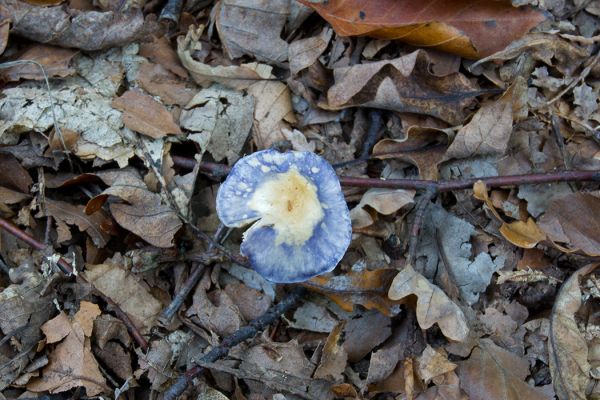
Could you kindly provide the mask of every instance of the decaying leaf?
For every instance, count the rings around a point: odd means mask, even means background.
[[[571,399],[587,399],[587,389],[590,379],[591,366],[588,360],[588,344],[579,328],[576,315],[582,306],[583,302],[581,286],[581,280],[593,272],[599,264],[592,264],[578,270],[563,284],[554,304],[551,320],[548,347],[550,358],[550,369],[555,390],[558,398],[562,400]]]
[[[439,180],[438,164],[443,161],[443,159],[448,141],[448,136],[444,130],[415,126],[409,126],[405,139],[384,139],[375,144],[373,151],[373,157],[380,159],[395,159],[409,163],[417,167],[419,171],[419,177],[422,179]]]
[[[109,195],[116,196],[130,204],[120,203],[111,203],[110,208],[111,212],[117,223],[157,247],[172,247],[174,236],[182,225],[177,213],[170,206],[162,204],[160,195],[149,190],[143,180],[133,170],[118,170],[116,171],[106,171],[98,175],[109,187],[101,194],[89,201],[86,209],[99,207],[98,202],[103,203]]]
[[[37,44],[29,47],[21,53],[17,60],[22,61],[34,61],[42,65],[47,76],[50,77],[59,77],[63,78],[75,73],[75,69],[70,64],[72,58],[78,53],[74,50],[41,44]],[[31,63],[10,68],[0,72],[0,76],[9,81],[17,81],[21,79],[29,79],[40,80],[44,79],[44,74],[38,65]]]
[[[324,295],[336,303],[344,310],[351,313],[357,304],[361,305],[368,309],[374,309],[388,316],[397,315],[400,311],[401,302],[389,300],[386,295],[386,290],[394,276],[395,270],[387,269],[378,269],[373,271],[367,270],[357,272],[351,271],[343,275],[331,276],[317,276],[304,283],[306,287]]]
[[[192,57],[192,53],[202,49],[200,38],[204,30],[204,24],[197,27],[191,25],[186,36],[179,36],[177,40],[177,52],[183,66],[188,70],[195,82],[201,86],[206,87],[215,82],[231,88],[239,90],[244,89],[258,81],[272,78],[272,67],[266,64],[254,63],[226,66],[221,65],[213,66],[197,61]]]
[[[404,206],[413,202],[415,190],[393,189],[381,189],[373,188],[366,191],[358,205],[353,208],[350,213],[352,224],[354,229],[362,228],[371,225],[374,221],[372,217],[364,208],[368,206],[372,208],[381,214],[386,215],[392,214]]]
[[[458,374],[460,378],[460,386],[469,396],[473,400],[501,399],[512,400],[548,400],[552,398],[536,388],[531,387],[524,380],[529,374],[529,364],[526,360],[496,345],[490,339],[482,339],[479,345],[473,349],[470,357],[466,360],[459,363]]]
[[[52,7],[41,7],[32,5],[16,0],[4,0],[3,5],[8,17],[12,22],[11,33],[39,42],[69,48],[77,48],[90,51],[122,46],[137,40],[142,32],[144,20],[141,9],[131,9],[127,12],[119,11],[99,12],[95,11],[81,12],[77,10],[60,6]]]
[[[342,345],[343,339],[342,332],[346,322],[342,322],[333,329],[327,339],[323,348],[323,351],[320,362],[313,376],[318,379],[324,379],[339,382],[343,380],[342,374],[345,370],[348,356],[345,349]]]
[[[138,68],[137,74],[135,78],[140,87],[153,96],[158,96],[164,104],[183,106],[189,102],[195,94],[195,90],[187,87],[184,81],[180,80],[177,76],[158,64],[148,63],[141,63]]]
[[[344,332],[344,341],[343,346],[348,356],[348,360],[353,363],[359,361],[369,354],[372,350],[384,342],[391,334],[391,319],[377,311],[371,310],[365,312],[361,312],[346,321]]]
[[[532,218],[528,218],[526,222],[520,221],[516,221],[509,223],[503,223],[499,230],[503,237],[516,246],[524,248],[533,248],[541,241],[546,240],[546,235],[538,226]]]
[[[479,58],[501,50],[512,41],[519,38],[545,19],[544,14],[531,8],[519,9],[504,1],[456,0],[439,3],[434,1],[408,0],[401,2],[393,0],[383,0],[370,4],[355,0],[332,0],[325,2],[302,0],[303,3],[312,7],[333,26],[337,33],[343,36],[356,35],[366,35],[382,39],[398,39],[417,46],[433,47],[469,58]]]
[[[566,244],[569,248],[576,251],[579,250],[591,256],[600,256],[600,198],[588,193],[573,193],[557,199],[552,202],[542,217],[538,220],[538,224],[542,231],[546,233],[549,238],[555,242]]]
[[[457,365],[449,361],[446,353],[441,349],[434,349],[428,345],[427,346],[421,355],[417,360],[417,370],[419,375],[425,382],[427,384],[434,378],[455,370]]]
[[[443,291],[431,283],[424,277],[414,270],[412,266],[407,265],[398,274],[394,279],[388,293],[388,297],[392,300],[400,300],[410,295],[414,295],[418,297],[416,307],[417,319],[422,329],[428,329],[436,322],[444,335],[448,338],[455,341],[462,341],[467,337],[469,330],[466,319],[461,309],[447,297]]]
[[[146,332],[155,324],[155,319],[162,308],[161,303],[152,296],[148,290],[141,282],[139,278],[131,274],[119,266],[109,264],[87,265],[85,275],[88,281],[93,284],[96,289],[106,296],[110,298],[117,304],[128,314],[137,327]]]
[[[58,237],[56,242],[61,243],[72,238],[67,225],[76,225],[80,231],[88,233],[97,247],[105,247],[110,237],[108,233],[101,227],[108,218],[103,211],[88,215],[84,211],[84,206],[76,205],[61,201],[54,200],[46,198],[45,204],[38,216],[51,216],[56,220]]]
[[[527,115],[527,87],[523,78],[519,77],[511,86],[500,99],[483,105],[476,113],[470,122],[460,129],[445,155],[444,160],[467,158],[477,156],[503,156],[506,151],[512,131],[513,121],[517,121]]]
[[[324,108],[335,110],[357,106],[378,108],[396,111],[431,115],[453,124],[460,124],[465,116],[465,109],[479,93],[476,86],[460,73],[451,74],[444,77],[438,77],[432,74],[429,69],[430,61],[425,51],[418,50],[399,58],[334,69],[335,85],[330,88],[327,94],[327,104],[322,104]]]
[[[138,90],[129,90],[112,101],[112,106],[117,109],[123,112],[123,122],[125,126],[132,130],[156,139],[158,139],[169,134],[181,134],[179,127],[174,121],[172,115],[165,107],[150,96],[145,94]]]
[[[333,31],[329,28],[324,28],[319,35],[312,37],[298,40],[291,43],[288,50],[288,55],[290,66],[290,72],[295,75],[302,70],[309,67],[314,64],[326,49],[332,36]]]
[[[265,61],[274,64],[280,64],[287,60],[288,44],[279,36],[290,12],[290,2],[286,0],[262,0],[257,2],[252,0],[223,0],[220,4],[216,24],[223,45],[228,55],[232,59],[238,58],[245,54],[252,55],[261,61]],[[240,30],[241,25],[244,29]]]
[[[32,381],[27,385],[27,389],[34,392],[41,392],[60,393],[76,387],[85,387],[88,396],[95,396],[108,390],[104,378],[92,353],[90,339],[95,318],[101,314],[100,308],[95,304],[82,301],[79,310],[71,320],[65,313],[61,313],[41,327],[46,336],[48,344],[60,342],[49,355],[49,363],[44,369],[40,378]]]
[[[229,164],[233,164],[240,157],[240,153],[246,141],[253,122],[254,101],[252,96],[245,95],[237,91],[214,85],[197,93],[194,97],[185,107],[181,114],[180,123],[182,127],[192,132],[188,137],[199,144],[203,151],[209,151],[217,162],[227,158]]]
[[[494,259],[486,252],[474,253],[474,249],[471,243],[471,238],[475,233],[475,227],[467,222],[447,212],[439,206],[434,205],[430,206],[431,218],[425,225],[422,234],[422,239],[417,252],[418,257],[426,257],[424,269],[428,271],[434,271],[441,262],[451,276],[454,284],[458,287],[461,298],[469,304],[475,303],[479,297],[479,293],[485,291],[491,280],[493,273],[503,267],[505,260],[503,256],[498,256]],[[422,262],[417,258],[417,263]],[[439,243],[435,238],[439,238]]]
[[[38,295],[43,289],[46,281],[31,262],[20,264],[19,269],[13,269],[10,274],[12,283],[0,291],[0,330],[5,338],[10,338],[11,343],[19,345],[3,349],[0,353],[0,390],[4,390],[20,375],[33,356],[29,354],[35,352],[37,343],[42,339],[40,328],[53,313],[52,294],[42,296]]]

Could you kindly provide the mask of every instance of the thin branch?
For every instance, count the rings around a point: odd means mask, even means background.
[[[148,344],[146,340],[142,335],[126,313],[109,297],[104,295],[98,290],[99,296],[106,302],[108,306],[125,325],[131,335],[144,352],[148,349]],[[11,223],[0,217],[0,229],[4,229],[8,233],[14,236],[33,248],[43,252],[55,254],[53,250],[37,240]],[[73,268],[63,257],[59,257],[56,264],[63,274],[69,276],[73,274]],[[82,280],[89,283],[82,275],[78,275]]]
[[[241,328],[223,340],[219,346],[214,347],[197,362],[201,363],[211,363],[227,355],[231,348],[263,331],[266,327],[274,322],[283,314],[295,306],[304,295],[306,289],[300,287],[296,287],[291,291],[289,295],[276,305],[272,307],[264,314],[256,319],[252,320],[247,326]],[[174,384],[167,389],[163,395],[163,400],[174,400],[183,393],[192,380],[202,374],[205,368],[197,364],[177,379]]]
[[[415,179],[387,179],[340,176],[340,182],[342,186],[353,187],[425,190],[433,186],[437,188],[438,192],[449,192],[459,190],[471,189],[474,183],[480,180],[484,182],[488,188],[515,186],[530,184],[540,184],[562,182],[578,182],[591,181],[600,182],[600,171],[561,170],[553,172],[516,175],[470,178],[462,180],[442,180],[438,181]],[[230,169],[228,166],[216,163],[202,162],[199,167],[200,171],[216,177],[226,176]],[[196,161],[192,159],[178,156],[172,156],[175,165],[186,169],[194,166]]]

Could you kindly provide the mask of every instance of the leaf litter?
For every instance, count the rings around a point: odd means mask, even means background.
[[[595,311],[600,292],[594,257],[600,256],[597,181],[600,168],[598,18],[596,2],[479,1],[385,1],[375,7],[355,1],[314,2],[225,0],[187,4],[171,25],[158,24],[160,5],[143,2],[4,2],[0,7],[0,327],[0,392],[6,398],[50,395],[168,397],[178,378],[198,365],[208,370],[186,388],[188,398],[306,398],[509,399],[592,398],[598,395],[598,323]],[[242,235],[236,228],[208,240],[219,229],[214,200],[223,175],[244,155],[268,148],[314,152],[324,157],[342,177],[362,178],[367,184],[342,184],[353,223],[353,241],[334,272],[297,284],[279,286],[264,279],[238,254]],[[198,361],[254,326],[273,305],[284,303],[296,285],[307,291],[293,310],[211,360]],[[395,180],[469,180],[469,189],[440,190],[430,198],[422,188],[379,187]],[[528,177],[565,170],[590,171],[591,181],[538,182]],[[516,185],[490,184],[489,176],[525,175]],[[60,277],[63,260],[73,272]]]

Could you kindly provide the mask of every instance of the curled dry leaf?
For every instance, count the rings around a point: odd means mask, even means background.
[[[378,269],[373,271],[367,270],[358,272],[352,271],[342,275],[330,276],[317,276],[302,284],[308,288],[324,295],[337,304],[345,311],[352,312],[356,305],[361,305],[370,310],[377,310],[387,316],[397,315],[400,311],[400,305],[404,302],[393,301],[386,297],[386,290],[394,276],[395,270],[387,269]]]
[[[158,139],[170,134],[181,134],[179,127],[175,122],[171,113],[162,104],[155,100],[150,96],[136,89],[127,91],[112,101],[112,106],[117,109],[123,112],[123,122],[125,126],[132,130],[153,138]]]
[[[138,68],[137,74],[135,79],[141,88],[145,91],[154,96],[158,96],[164,104],[184,106],[192,99],[196,91],[186,87],[186,84],[175,75],[160,65],[151,63],[141,63]]]
[[[550,365],[550,370],[554,387],[558,398],[562,400],[571,399],[587,399],[587,387],[590,382],[590,376],[591,366],[588,360],[588,345],[580,330],[576,316],[583,304],[581,285],[581,280],[593,272],[599,264],[592,264],[578,270],[563,284],[557,297],[552,311],[548,346]]]
[[[231,59],[235,59],[247,54],[255,57],[259,60],[274,64],[281,64],[287,60],[288,44],[282,39],[280,35],[290,13],[290,0],[223,0],[219,6],[216,23],[220,38],[226,52]]]
[[[373,188],[366,191],[358,205],[353,208],[350,213],[352,224],[354,229],[363,228],[371,225],[374,221],[370,214],[364,209],[367,205],[379,213],[385,215],[390,215],[406,205],[413,203],[415,192],[414,190],[394,189],[383,189]]]
[[[548,238],[556,242],[563,243],[568,246],[571,251],[581,251],[590,256],[600,256],[600,198],[588,193],[573,193],[555,200],[551,203],[546,212],[538,221],[539,228],[547,234]]]
[[[85,12],[60,6],[56,7],[39,7],[16,0],[3,0],[3,5],[8,18],[12,21],[11,33],[27,38],[34,41],[69,48],[76,48],[91,51],[123,46],[138,39],[142,32],[144,23],[144,18],[140,9],[131,9],[125,12],[101,12],[93,11]]]
[[[88,396],[95,396],[108,390],[98,364],[92,353],[90,339],[95,318],[101,314],[100,308],[95,304],[82,301],[79,310],[72,320],[62,312],[57,316],[43,325],[42,330],[47,338],[47,343],[55,343],[61,341],[48,356],[48,365],[44,367],[40,378],[33,380],[27,385],[27,389],[34,392],[42,392],[59,393],[78,387],[85,387]]]
[[[511,223],[503,223],[499,230],[503,237],[516,246],[529,249],[534,247],[541,241],[546,240],[546,235],[538,226],[532,218],[528,218],[526,222],[520,221],[515,221]]]
[[[442,349],[434,349],[428,344],[421,355],[417,360],[417,370],[420,377],[427,385],[433,378],[455,370],[457,365],[449,361],[446,352]]]
[[[506,1],[457,0],[441,2],[430,0],[405,0],[401,2],[394,0],[381,0],[372,3],[356,0],[332,0],[324,2],[301,0],[302,3],[312,7],[331,24],[338,34],[344,36],[362,36],[366,35],[382,39],[398,39],[414,45],[432,47],[469,58],[480,58],[498,51],[527,32],[545,19],[544,13],[528,8],[516,8]]]
[[[459,363],[458,374],[460,378],[460,386],[468,395],[471,400],[501,399],[506,400],[548,400],[552,398],[538,389],[530,386],[524,380],[529,374],[529,364],[527,360],[496,345],[489,339],[482,339],[478,346],[474,348],[469,358]]]
[[[357,106],[379,108],[396,111],[430,115],[441,119],[451,124],[460,124],[465,116],[465,109],[479,93],[478,88],[462,74],[456,73],[441,77],[434,76],[429,70],[430,60],[425,51],[419,50],[398,58],[334,69],[335,85],[330,88],[327,94],[327,104],[321,104],[323,108],[337,110]]]
[[[419,324],[422,329],[429,329],[433,324],[437,323],[443,333],[448,339],[456,341],[462,341],[467,337],[469,330],[466,319],[461,309],[451,300],[447,296],[441,289],[431,283],[408,264],[394,279],[388,293],[388,297],[392,300],[400,300],[410,295],[414,295],[418,297],[416,308],[417,319]]]
[[[439,129],[415,126],[410,126],[407,131],[406,137],[402,139],[383,139],[376,144],[373,149],[372,156],[381,159],[397,159],[412,164],[418,168],[420,179],[438,180],[439,176],[438,165],[443,159],[448,141],[448,136],[445,131]]]
[[[192,55],[196,51],[200,51],[202,48],[200,38],[204,30],[204,25],[197,26],[192,25],[185,36],[179,36],[177,40],[177,53],[182,64],[188,71],[195,82],[201,86],[206,87],[215,82],[237,90],[245,89],[257,81],[268,79],[272,78],[272,67],[266,64],[252,63],[238,65],[228,66],[219,65],[213,66],[195,60]]]

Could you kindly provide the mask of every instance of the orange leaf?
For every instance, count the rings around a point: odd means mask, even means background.
[[[542,13],[531,8],[516,8],[506,1],[472,0],[449,0],[445,1],[423,0],[381,0],[369,2],[358,0],[333,0],[317,3],[306,0],[299,0],[304,4],[313,8],[330,23],[338,34],[344,36],[370,36],[382,39],[398,39],[413,45],[431,47],[474,59],[481,58],[501,50],[511,42],[519,38],[546,18]]]
[[[527,222],[517,221],[510,223],[504,223],[499,230],[502,235],[510,242],[516,246],[529,249],[535,247],[538,243],[546,238],[545,234],[538,226],[532,218],[528,218]]]

